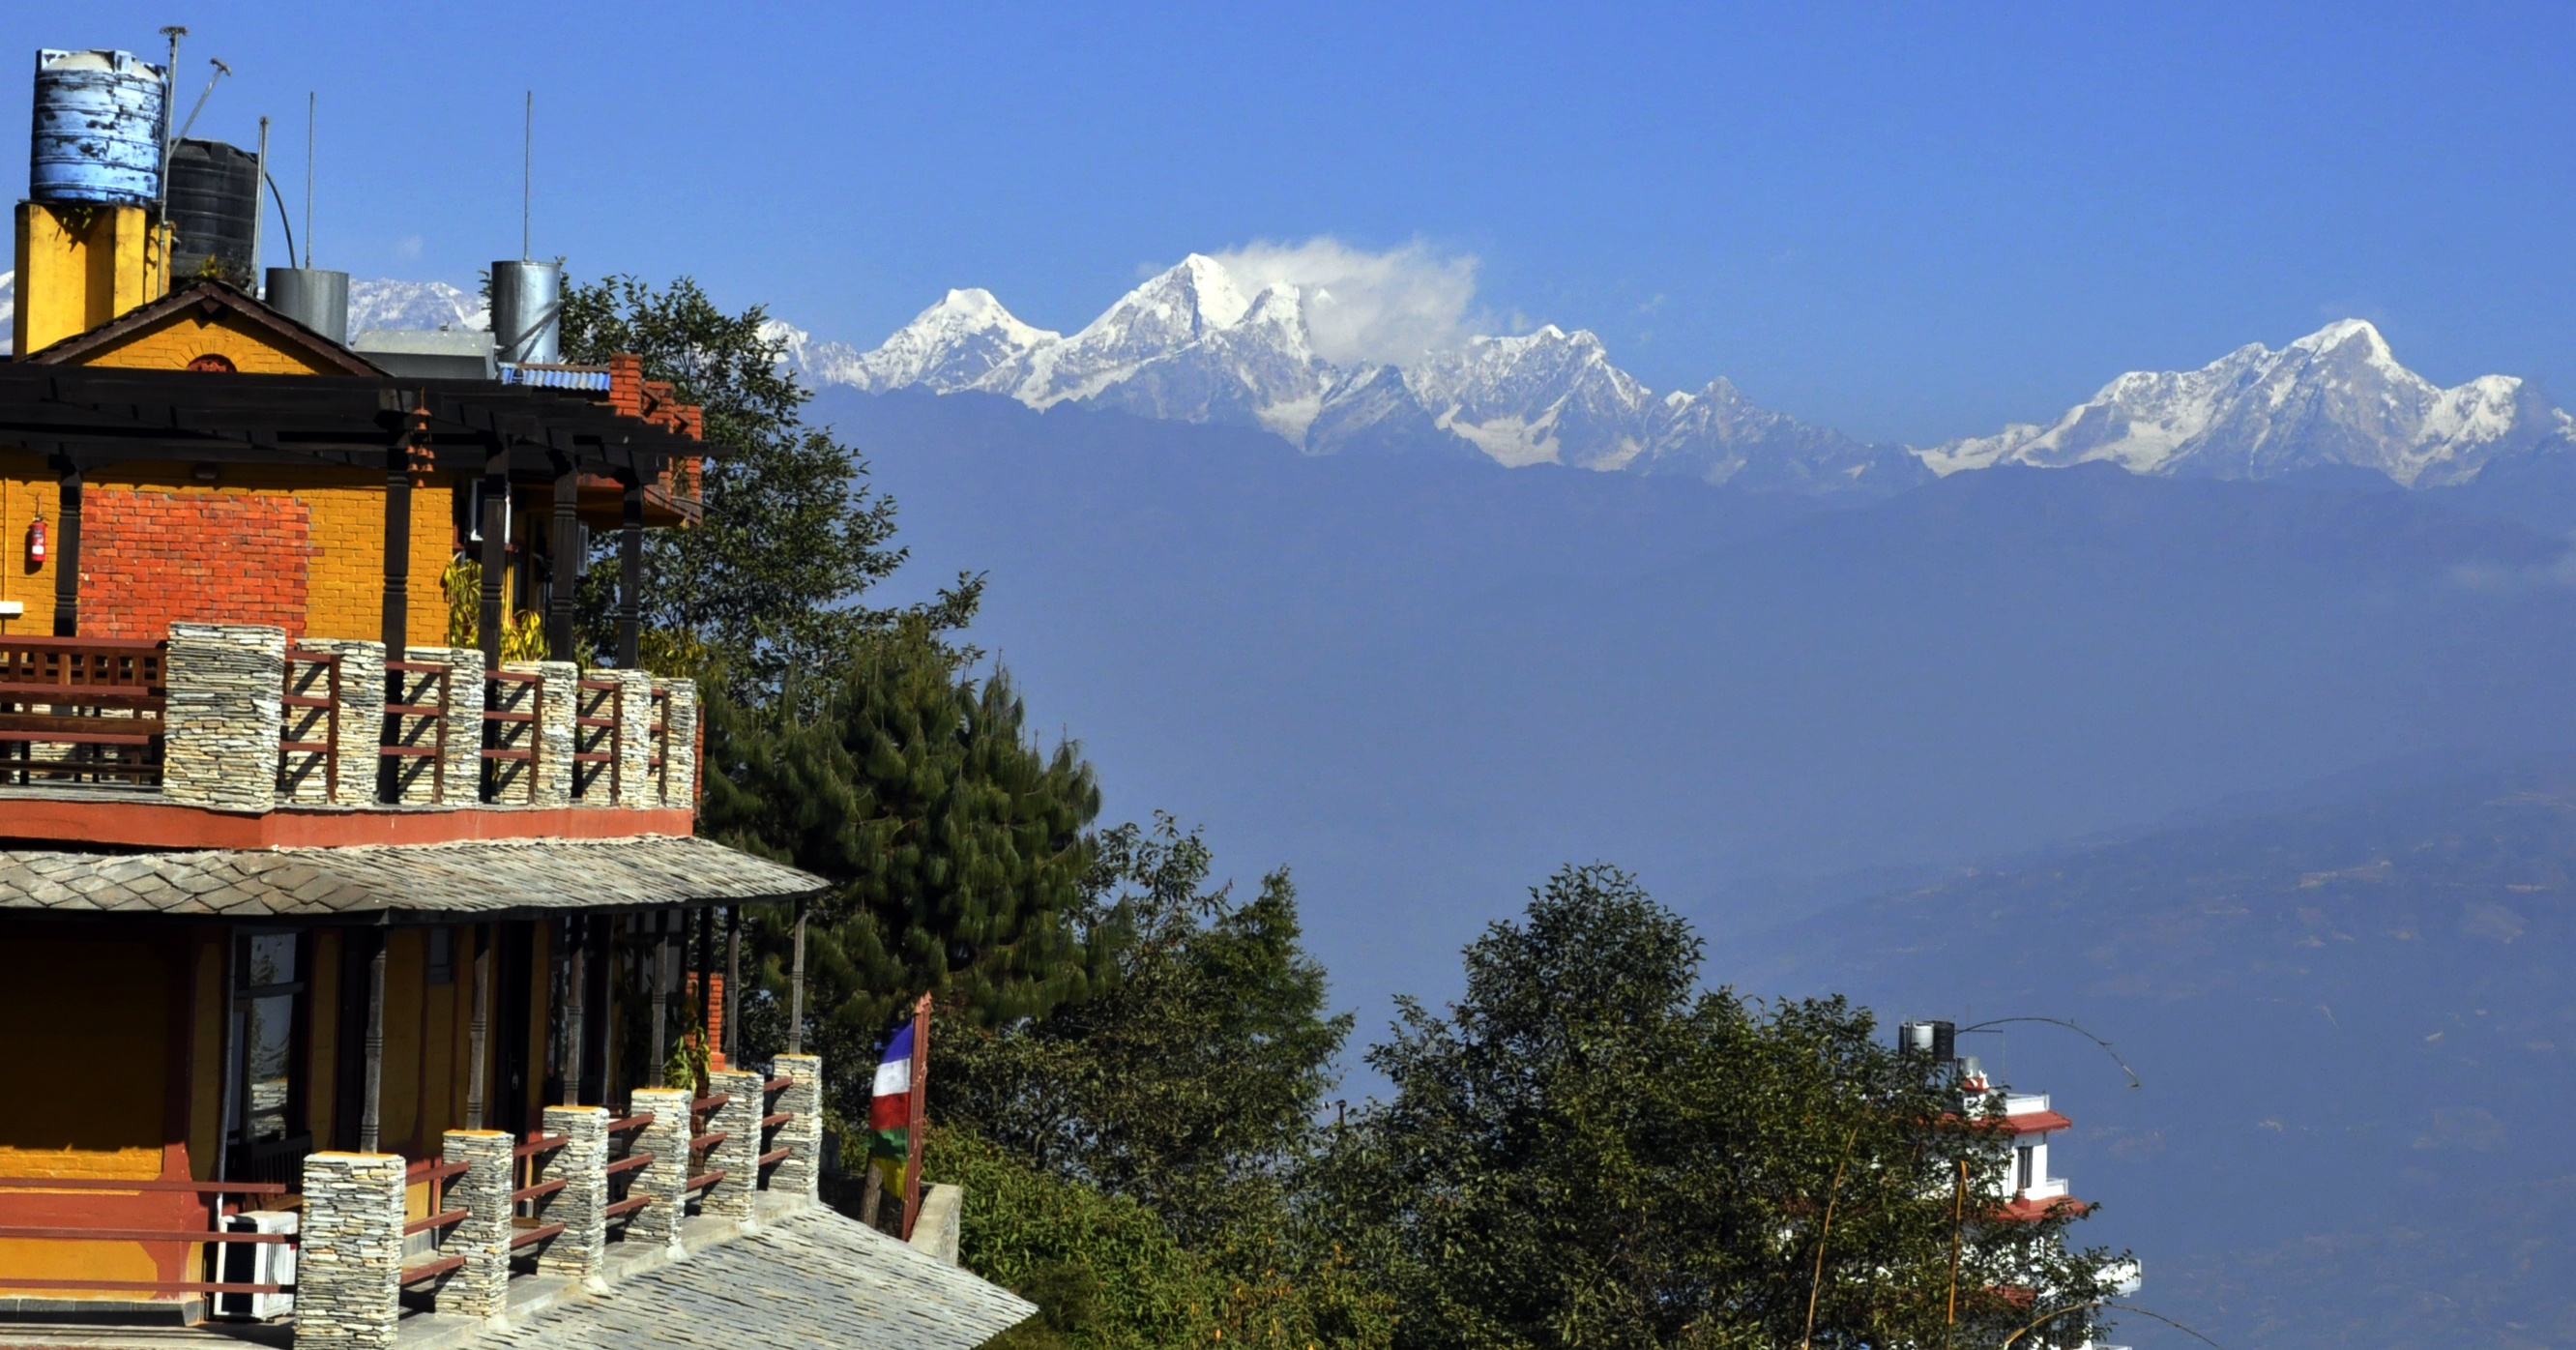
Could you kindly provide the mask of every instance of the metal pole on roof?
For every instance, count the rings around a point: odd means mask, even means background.
[[[251,263],[251,288],[254,295],[259,295],[264,274],[261,255],[262,233],[265,210],[258,191],[258,185],[266,180],[265,165],[268,146],[270,119],[263,115],[259,121],[259,137],[257,154],[255,158],[254,205],[254,224]]]
[[[523,237],[522,262],[530,260],[530,226],[532,185],[533,89],[527,91],[523,124]]]
[[[315,157],[315,113],[317,94],[308,90],[308,153],[305,186],[305,211],[307,226],[303,248],[303,266],[312,268],[313,218],[313,188]]]

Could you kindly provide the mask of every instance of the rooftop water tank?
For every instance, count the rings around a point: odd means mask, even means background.
[[[31,142],[30,197],[37,202],[151,205],[159,195],[160,149],[167,89],[166,72],[123,51],[38,51]]]
[[[265,302],[272,308],[329,337],[332,341],[348,345],[348,272],[306,268],[271,268],[266,269]]]
[[[174,234],[172,278],[174,286],[199,277],[216,277],[246,290],[251,286],[259,184],[256,156],[218,141],[190,139],[179,142],[170,157],[168,211]]]
[[[563,301],[563,270],[559,264],[522,261],[497,261],[492,264],[492,327],[500,361],[515,364],[550,364],[560,361],[561,316]]]

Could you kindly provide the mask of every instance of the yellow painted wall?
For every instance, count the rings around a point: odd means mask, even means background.
[[[325,365],[308,354],[274,343],[268,335],[252,327],[243,317],[227,308],[208,318],[200,307],[192,304],[98,350],[73,358],[80,366],[180,370],[201,356],[219,355],[231,361],[237,372],[256,374],[346,374],[341,369]]]
[[[425,959],[423,929],[397,928],[387,934],[382,1063],[379,1103],[379,1147],[385,1151],[399,1151],[411,1141],[420,1116],[419,1077],[413,1069],[422,1051],[421,1000]]]
[[[384,482],[382,471],[227,464],[215,484],[195,480],[190,463],[137,461],[84,475],[87,487],[131,491],[291,496],[304,502],[311,519],[306,636],[371,640],[382,637]],[[59,480],[36,453],[0,449],[0,599],[23,602],[24,616],[0,621],[0,633],[50,635],[52,628],[61,518]],[[453,490],[441,480],[412,491],[408,629],[413,645],[440,645],[444,640],[447,610],[437,580],[453,554]],[[49,558],[36,570],[25,566],[27,528],[40,511],[49,526]]]
[[[344,934],[336,928],[308,929],[307,940],[313,943],[308,1009],[308,1085],[306,1119],[317,1148],[327,1148],[333,1139],[336,1120],[342,970]]]
[[[167,292],[163,256],[142,208],[121,206],[57,207],[22,201],[15,215],[15,279],[14,351],[22,355],[87,331]]]

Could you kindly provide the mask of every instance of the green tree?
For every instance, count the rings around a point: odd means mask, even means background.
[[[1162,1216],[1185,1245],[1216,1244],[1275,1217],[1335,1074],[1333,1064],[1352,1026],[1349,1015],[1326,1016],[1325,971],[1304,951],[1294,888],[1284,870],[1264,877],[1256,897],[1238,904],[1228,885],[1209,888],[1210,855],[1199,837],[1159,814],[1150,830],[1132,823],[1099,833],[1085,890],[1085,925],[1115,957],[1094,996],[1046,1015],[990,1027],[940,1026],[939,1101],[943,1118],[965,1125],[1045,1170],[1136,1200]]]
[[[1368,1055],[1395,1091],[1339,1144],[1342,1204],[1373,1212],[1389,1244],[1383,1274],[1404,1310],[1397,1340],[1403,1347],[1563,1347],[1992,1345],[2024,1321],[2032,1291],[2056,1305],[2096,1295],[2106,1253],[2065,1249],[2066,1213],[2033,1223],[1993,1221],[2007,1139],[1968,1117],[1945,1069],[1877,1045],[1869,1016],[1837,999],[1750,1007],[1726,991],[1697,991],[1700,942],[1685,923],[1613,868],[1566,868],[1537,890],[1521,924],[1496,924],[1466,950],[1466,992],[1444,1018],[1403,999],[1396,1036]],[[1961,1244],[1958,1327],[1947,1327],[1954,1239]],[[2050,1328],[2057,1343],[2075,1344],[2093,1329],[2080,1315]]]
[[[711,836],[794,864],[833,882],[834,891],[813,913],[808,946],[809,1012],[819,1050],[833,1066],[834,1103],[847,1119],[864,1119],[870,1074],[886,1029],[925,991],[973,1022],[1033,1016],[1086,993],[1110,954],[1077,926],[1081,881],[1092,861],[1084,832],[1099,808],[1095,775],[1070,742],[1045,751],[1026,732],[1024,708],[1006,672],[969,677],[961,658],[916,617],[887,632],[857,634],[846,654],[821,666],[807,687],[753,710],[717,709],[700,829]],[[772,914],[756,934],[772,996],[784,988],[785,916]]]
[[[685,276],[658,289],[630,276],[613,276],[567,289],[561,339],[566,360],[599,363],[620,352],[640,356],[647,379],[672,382],[679,401],[704,407],[704,437],[714,452],[702,467],[703,521],[693,527],[646,532],[640,604],[654,659],[695,676],[719,671],[735,699],[754,702],[778,691],[788,670],[829,663],[863,635],[883,631],[907,613],[945,631],[972,619],[981,579],[966,574],[932,601],[909,609],[870,606],[865,595],[902,565],[906,551],[892,544],[896,503],[866,487],[867,467],[856,451],[802,421],[809,393],[783,364],[763,306],[728,314]],[[583,587],[583,635],[600,652],[614,651],[615,537],[598,537]]]

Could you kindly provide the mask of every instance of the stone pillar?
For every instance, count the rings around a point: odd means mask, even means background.
[[[505,668],[512,671],[539,674],[543,681],[535,690],[534,709],[538,712],[537,733],[531,742],[535,750],[533,789],[525,799],[530,805],[558,807],[570,804],[579,668],[568,661],[510,662]]]
[[[285,641],[284,629],[272,626],[172,623],[166,667],[164,799],[175,803],[246,812],[265,812],[274,806],[279,765]]]
[[[792,1080],[777,1096],[775,1110],[794,1114],[776,1130],[772,1146],[788,1148],[790,1154],[773,1169],[766,1189],[810,1202],[817,1196],[821,1166],[822,1121],[821,1108],[822,1069],[819,1056],[781,1053],[772,1061],[771,1074]]]
[[[340,657],[340,697],[336,744],[338,764],[337,803],[344,805],[365,805],[376,800],[378,753],[382,734],[385,698],[384,646],[372,641],[307,638],[292,645]],[[324,795],[318,778],[309,777],[297,786],[294,796],[297,801],[321,801]]]
[[[542,1180],[564,1180],[566,1187],[545,1200],[541,1217],[545,1223],[562,1222],[566,1230],[548,1243],[537,1260],[540,1273],[589,1282],[598,1281],[604,1268],[606,1245],[608,1111],[596,1106],[545,1107],[542,1118],[544,1133],[564,1137],[569,1141],[552,1153],[542,1167]]]
[[[652,1113],[653,1123],[636,1132],[634,1151],[652,1154],[653,1162],[634,1172],[627,1196],[650,1196],[653,1202],[632,1213],[624,1235],[627,1242],[658,1243],[679,1250],[679,1224],[684,1213],[687,1177],[690,1093],[676,1089],[638,1089],[632,1092],[630,1109],[637,1114]]]
[[[436,1311],[480,1318],[500,1317],[506,1306],[512,1227],[513,1137],[504,1131],[478,1130],[446,1131],[443,1154],[446,1162],[468,1164],[468,1171],[448,1181],[447,1207],[467,1209],[469,1217],[447,1231],[440,1248],[442,1256],[463,1256],[465,1265],[448,1276],[435,1295]]]
[[[661,803],[652,788],[651,677],[647,671],[622,668],[603,668],[590,671],[591,678],[616,682],[614,714],[619,720],[617,780],[619,784],[616,805],[632,809],[658,807]]]
[[[959,1250],[963,1197],[962,1187],[942,1184],[926,1187],[909,1245],[951,1266],[959,1265]]]
[[[695,681],[675,678],[664,682],[668,691],[667,719],[664,752],[664,806],[694,809],[696,804],[698,708]]]
[[[406,1161],[398,1155],[324,1152],[308,1155],[303,1164],[304,1209],[298,1250],[294,1342],[298,1350],[391,1350],[395,1343],[405,1218],[404,1202]]]
[[[473,648],[408,647],[407,659],[414,662],[431,662],[449,665],[450,712],[448,718],[444,804],[469,805],[479,802],[480,754],[485,693],[483,653]],[[402,800],[407,803],[432,801],[433,782],[425,770],[415,779],[406,778]],[[422,730],[420,743],[435,744],[435,728]],[[418,696],[425,702],[434,695],[434,686]],[[432,677],[412,676],[415,681]]]
[[[724,1171],[724,1178],[710,1186],[702,1201],[702,1213],[746,1223],[754,1219],[762,1132],[758,1123],[764,1114],[763,1075],[742,1070],[720,1070],[709,1073],[710,1093],[729,1098],[709,1113],[708,1131],[722,1133],[726,1136],[709,1150],[709,1169]]]

